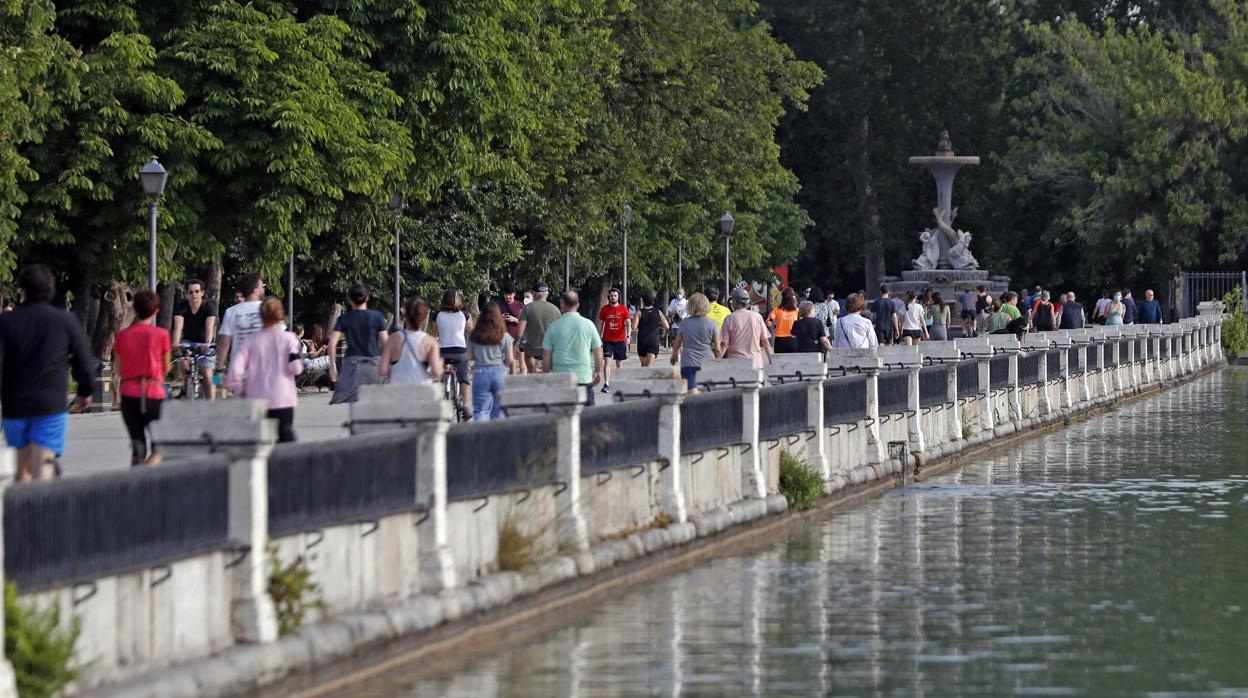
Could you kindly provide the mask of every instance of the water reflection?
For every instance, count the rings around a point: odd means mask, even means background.
[[[563,620],[564,626],[464,660],[455,666],[391,674],[348,692],[360,696],[864,695],[913,696],[976,695],[1248,695],[1248,435],[1245,371],[1228,371],[1025,443],[1007,452],[792,531],[783,538],[647,584]]]

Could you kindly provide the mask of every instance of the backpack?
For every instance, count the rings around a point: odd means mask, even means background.
[[[1040,300],[1035,302],[1034,313],[1034,326],[1040,330],[1052,330],[1054,317],[1052,304]]]

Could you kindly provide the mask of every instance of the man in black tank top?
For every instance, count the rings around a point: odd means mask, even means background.
[[[633,329],[637,336],[637,352],[643,367],[652,366],[660,350],[660,343],[661,331],[668,329],[669,324],[663,313],[654,306],[654,294],[645,291],[642,295],[642,307],[633,320]]]

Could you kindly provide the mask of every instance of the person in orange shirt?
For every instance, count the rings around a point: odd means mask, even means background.
[[[774,335],[774,353],[792,353],[796,351],[796,340],[792,334],[792,328],[799,315],[795,290],[790,287],[782,289],[780,305],[773,310],[768,317],[767,323]]]

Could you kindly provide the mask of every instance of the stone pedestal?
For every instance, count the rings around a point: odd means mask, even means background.
[[[616,370],[612,385],[612,397],[619,400],[655,398],[660,400],[658,456],[669,465],[662,472],[662,510],[674,524],[686,523],[688,516],[680,467],[681,447],[680,441],[681,423],[680,405],[686,393],[686,384],[673,367],[654,367],[640,368],[630,367]]]
[[[764,372],[747,359],[725,359],[701,368],[698,375],[698,383],[712,389],[736,388],[743,390],[742,409],[742,432],[741,443],[752,445],[741,459],[741,481],[744,498],[766,500],[766,479],[759,452],[759,391],[764,383]]]
[[[807,427],[812,435],[808,441],[807,456],[808,465],[820,474],[825,483],[831,479],[831,467],[827,452],[825,431],[823,427],[823,382],[827,375],[827,367],[819,354],[811,353],[777,354],[766,370],[766,379],[773,384],[803,383],[807,389]]]
[[[872,349],[854,349],[838,348],[826,353],[825,358],[829,373],[835,370],[847,373],[861,373],[866,375],[866,420],[867,450],[864,458],[868,465],[877,465],[886,462],[887,455],[886,448],[880,437],[878,382],[878,376],[882,366],[882,361],[877,351]]]

